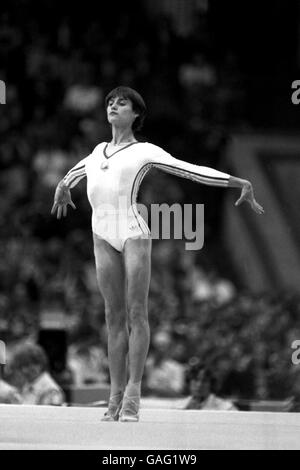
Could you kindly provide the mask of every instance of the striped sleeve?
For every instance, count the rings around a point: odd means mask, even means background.
[[[154,158],[151,158],[151,166],[155,167],[171,174],[189,179],[210,186],[216,186],[227,187],[229,181],[230,175],[206,166],[200,166],[177,159],[173,157],[162,149],[157,147],[155,148],[160,151],[154,153]]]
[[[64,176],[63,180],[67,187],[71,189],[76,186],[79,182],[79,181],[85,177],[86,177],[86,162],[88,158],[89,157],[86,157],[75,165],[74,167],[70,169],[68,173]]]

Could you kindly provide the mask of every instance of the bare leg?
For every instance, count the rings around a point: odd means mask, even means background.
[[[126,302],[124,265],[122,255],[118,252],[106,241],[94,236],[94,247],[96,263],[97,280],[100,291],[104,299],[105,306],[106,322],[108,333],[108,357],[111,385],[110,396],[112,397],[117,395],[124,391],[127,378],[127,372],[126,367],[127,363],[128,343],[128,332]]]
[[[129,384],[140,384],[142,379],[144,368],[149,347],[150,336],[150,332],[148,320],[148,297],[150,280],[151,262],[151,239],[145,239],[140,238],[136,239],[128,239],[125,244],[124,255],[127,283],[127,305],[129,316],[130,326],[129,349]]]

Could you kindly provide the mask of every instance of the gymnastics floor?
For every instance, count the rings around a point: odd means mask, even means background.
[[[246,412],[201,411],[152,408],[142,408],[140,414],[140,423],[100,422],[106,408],[29,406],[25,405],[0,405],[0,450],[70,450],[99,449],[103,450],[124,449],[185,449],[207,449],[300,449],[300,413]]]

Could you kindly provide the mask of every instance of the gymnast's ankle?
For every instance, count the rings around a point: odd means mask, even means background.
[[[130,379],[125,390],[125,395],[128,397],[140,397],[141,395],[141,381],[137,382],[132,382]]]

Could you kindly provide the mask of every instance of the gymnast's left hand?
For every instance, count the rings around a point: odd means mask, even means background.
[[[249,203],[251,207],[255,212],[259,214],[263,214],[264,210],[262,206],[257,202],[254,196],[254,193],[252,185],[249,181],[245,181],[245,182],[242,187],[242,190],[240,198],[235,202],[235,206],[239,206],[241,203],[245,201]]]

